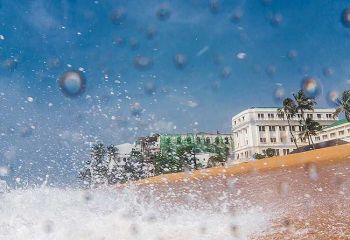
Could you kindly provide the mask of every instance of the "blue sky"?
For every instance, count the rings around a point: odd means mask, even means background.
[[[317,100],[320,107],[327,107],[327,91],[341,91],[349,88],[350,70],[349,66],[350,32],[340,21],[342,11],[350,5],[347,1],[307,1],[303,0],[283,1],[270,0],[232,1],[181,0],[176,1],[136,0],[122,1],[102,0],[96,1],[78,0],[46,1],[42,0],[24,1],[1,0],[0,5],[0,134],[0,166],[10,166],[11,172],[7,179],[19,177],[30,182],[38,182],[47,175],[52,183],[74,183],[76,171],[88,154],[89,143],[99,140],[107,144],[133,142],[136,137],[154,132],[231,131],[230,119],[233,115],[246,108],[253,106],[279,106],[274,99],[275,88],[282,85],[286,96],[299,88],[302,80],[307,75],[319,80],[322,91]],[[85,93],[76,98],[70,98],[62,94],[57,82],[64,71],[84,69],[87,82]],[[153,64],[143,71],[135,67],[134,60],[138,55],[152,59]],[[174,60],[176,53],[186,57],[186,64],[181,68],[176,67]],[[156,14],[161,7],[171,14],[168,19],[159,19]],[[135,104],[141,107],[141,113],[135,117],[130,110]],[[113,23],[111,16],[116,11],[121,12],[120,18]],[[233,14],[240,17],[239,21],[230,21]],[[244,60],[236,57],[238,53],[246,53]],[[290,51],[297,53],[293,59],[287,57]],[[211,10],[210,5],[220,7]],[[328,69],[332,74],[323,74]]]

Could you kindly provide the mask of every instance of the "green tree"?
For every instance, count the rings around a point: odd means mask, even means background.
[[[340,113],[344,113],[345,117],[349,123],[350,121],[350,90],[347,90],[342,93],[341,97],[336,100],[336,106],[337,104],[336,110],[333,115],[334,117],[338,117]]]
[[[317,122],[313,120],[310,118],[306,118],[304,125],[302,125],[302,130],[300,133],[300,138],[305,139],[307,138],[308,140],[309,145],[312,145],[313,149],[315,149],[315,147],[314,143],[312,139],[312,136],[316,136],[318,133],[318,132],[322,130],[322,126]]]
[[[293,139],[293,141],[297,149],[298,149],[297,140],[292,130],[292,128],[290,122],[291,119],[296,116],[297,112],[297,106],[293,99],[289,98],[287,98],[283,100],[283,106],[277,110],[280,117],[280,118],[285,119],[286,117],[288,123],[289,131]]]
[[[105,162],[105,157],[106,151],[103,144],[99,143],[100,144],[95,144],[91,149],[90,155],[90,159],[89,160],[85,162],[85,165],[80,172],[78,177],[87,185],[92,187],[107,183],[108,167],[106,160]]]
[[[263,154],[257,153],[256,152],[253,156],[254,159],[258,160],[259,159],[263,159],[267,157]]]
[[[268,157],[272,157],[276,155],[276,151],[274,149],[270,148],[267,148],[269,149],[264,150],[265,155]]]

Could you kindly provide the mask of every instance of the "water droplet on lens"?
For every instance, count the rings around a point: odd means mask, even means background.
[[[184,68],[187,63],[187,59],[186,55],[182,54],[183,53],[180,53],[176,54],[174,58],[175,66],[179,69],[180,69]]]
[[[344,26],[348,28],[350,27],[350,8],[345,8],[347,9],[344,9],[341,15],[341,22],[343,25]]]
[[[296,55],[298,55],[296,50],[289,50],[287,54],[288,59],[293,60],[298,56]]]
[[[135,37],[131,37],[129,40],[130,48],[133,50],[135,50],[139,48],[139,42]]]
[[[285,94],[285,90],[284,90],[283,86],[277,86],[274,91],[274,99],[276,103],[280,103],[283,99]]]
[[[161,4],[156,13],[157,17],[160,21],[165,21],[169,19],[171,15],[171,11],[169,5],[165,3],[164,3],[162,4]]]
[[[133,116],[139,116],[143,110],[141,104],[138,102],[136,102],[132,104],[130,108],[130,111]]]
[[[111,20],[113,24],[118,25],[122,24],[126,17],[126,10],[123,8],[116,8],[118,9],[114,9],[111,14]]]
[[[144,56],[138,56],[134,58],[134,64],[135,68],[141,71],[147,70],[151,68],[153,64],[153,62],[151,58]]]
[[[234,10],[231,15],[231,22],[236,23],[240,22],[240,21],[243,16],[243,11],[239,8],[238,8]]]
[[[330,77],[332,74],[333,76],[334,70],[330,67],[324,67],[322,71],[324,76],[326,77]]]
[[[5,177],[9,175],[10,171],[10,169],[6,166],[0,166],[0,177]]]
[[[210,0],[209,3],[209,8],[211,12],[211,13],[216,14],[219,12],[221,7],[220,0]]]
[[[272,27],[278,27],[282,24],[283,20],[283,16],[281,14],[277,13],[272,15],[271,15],[269,19],[269,22]]]
[[[337,92],[333,90],[334,91],[329,91],[327,94],[327,101],[328,105],[332,107],[336,107],[337,105],[337,100],[339,96]]]
[[[43,228],[44,232],[48,234],[52,233],[54,229],[54,222],[50,220],[49,220],[45,222]]]
[[[247,54],[243,52],[239,52],[236,56],[238,59],[243,60],[247,58]]]
[[[11,72],[15,71],[18,65],[18,61],[15,59],[11,59],[13,58],[9,59],[8,59],[3,62],[3,67],[6,69],[10,70]]]
[[[82,72],[80,71],[73,70],[65,72],[60,78],[59,81],[59,85],[61,90],[65,96],[73,98],[78,96],[82,94],[85,90],[86,84],[86,80]]]
[[[144,91],[146,95],[152,95],[156,93],[156,85],[154,81],[148,81],[150,82],[146,82],[144,85]]]
[[[225,66],[222,71],[221,73],[221,77],[223,78],[227,78],[230,77],[232,70],[233,69],[229,66]]]
[[[273,77],[276,73],[277,69],[276,66],[272,65],[268,65],[266,68],[266,74],[267,72],[268,76]]]
[[[157,35],[157,29],[153,26],[149,26],[146,31],[146,35],[147,39],[151,40],[152,39]]]
[[[307,96],[312,98],[316,98],[321,92],[321,87],[318,81],[314,78],[310,77],[305,77],[302,82],[301,87],[304,91]]]

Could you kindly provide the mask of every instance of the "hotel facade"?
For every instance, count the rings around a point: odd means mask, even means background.
[[[243,111],[236,115],[232,119],[232,128],[234,147],[234,163],[245,161],[253,158],[254,154],[263,154],[269,148],[274,149],[276,155],[286,155],[296,149],[292,134],[291,136],[287,120],[282,118],[282,116],[278,114],[278,108],[268,108],[254,107]],[[305,117],[311,118],[321,124],[323,129],[339,120],[333,117],[334,110],[336,109],[331,108],[327,109],[316,109],[313,111],[305,111]],[[299,122],[302,119],[301,114],[298,114],[290,120],[291,130],[297,141],[298,146],[303,146],[308,145],[308,141],[299,139],[299,135],[301,128]]]

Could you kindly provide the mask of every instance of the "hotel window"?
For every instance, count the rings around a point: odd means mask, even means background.
[[[326,114],[326,118],[332,118],[332,114]]]
[[[269,131],[275,131],[275,126],[269,126]]]
[[[206,139],[206,143],[209,144],[210,144],[210,138],[208,136]]]
[[[328,139],[328,136],[327,135],[323,135],[322,138],[323,140]]]
[[[337,135],[335,133],[330,133],[330,138],[333,138]]]
[[[258,118],[260,119],[264,119],[264,114],[258,114]]]
[[[322,114],[317,114],[317,118],[320,119],[322,118]]]
[[[284,118],[284,114],[283,113],[279,113],[277,114],[278,118],[283,119]]]
[[[338,132],[339,136],[343,136],[344,134],[344,130]]]
[[[289,153],[289,149],[283,149],[283,155],[288,155]]]
[[[285,131],[286,130],[285,126],[279,126],[279,130],[281,131]]]
[[[274,119],[274,114],[270,113],[268,115],[269,120],[270,119]]]
[[[227,137],[225,137],[225,144],[229,144],[229,138]]]
[[[302,114],[297,114],[298,118],[301,119],[302,118]]]
[[[278,156],[280,155],[279,149],[275,149],[275,155]]]
[[[246,120],[245,119],[244,115],[242,118],[242,121]]]
[[[262,143],[266,143],[266,138],[260,138],[260,142]]]
[[[259,130],[260,132],[264,132],[265,130],[265,126],[259,126]]]
[[[313,119],[313,114],[307,114],[307,118],[312,119]]]
[[[271,143],[276,143],[276,138],[270,138]]]
[[[320,137],[315,137],[316,142],[317,141],[320,141]]]
[[[295,126],[290,126],[290,130],[293,131],[295,131]]]

